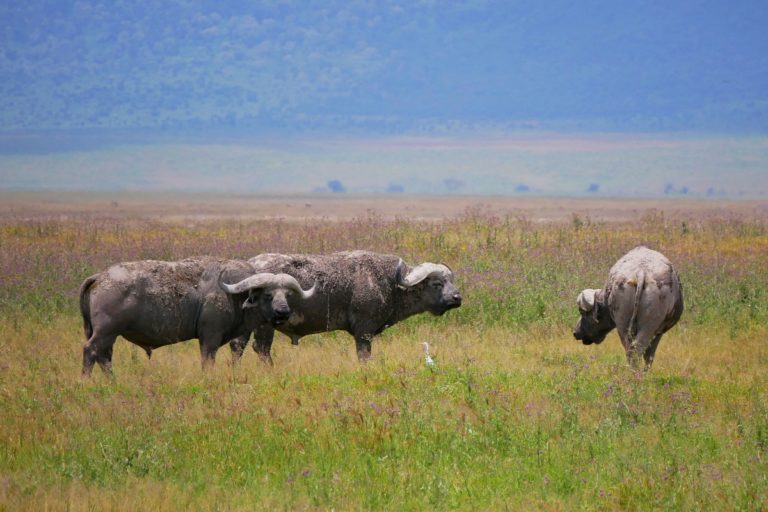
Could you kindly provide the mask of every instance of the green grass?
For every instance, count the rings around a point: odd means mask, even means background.
[[[648,220],[632,225],[595,225],[587,222],[536,226],[473,215],[432,225],[361,218],[357,223],[267,226],[214,221],[191,231],[179,225],[64,221],[6,223],[1,233],[3,281],[0,330],[0,509],[29,510],[477,509],[610,510],[764,510],[768,505],[768,342],[765,257],[768,246],[764,220],[689,220],[686,233],[677,220]],[[187,253],[254,254],[272,244],[275,250],[316,250],[329,243],[397,252],[411,261],[446,260],[457,273],[466,304],[442,317],[418,316],[389,329],[374,344],[374,361],[359,366],[351,337],[341,332],[306,338],[296,348],[280,335],[274,345],[275,367],[265,367],[249,348],[240,366],[231,367],[227,350],[221,350],[214,370],[202,373],[195,341],[158,349],[148,361],[142,350],[120,339],[114,353],[115,382],[95,371],[92,381],[80,382],[82,327],[76,306],[76,289],[81,279],[120,255],[181,257]],[[599,347],[585,347],[571,338],[575,295],[584,286],[598,286],[631,235],[631,241],[649,241],[669,255],[684,278],[687,310],[681,322],[661,342],[652,372],[642,375],[629,370],[615,333]],[[429,341],[439,368],[433,372],[423,364],[420,342]]]

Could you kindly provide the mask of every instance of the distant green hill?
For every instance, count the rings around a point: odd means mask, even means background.
[[[581,131],[667,131],[671,130],[765,132],[768,128],[768,7],[761,1],[614,2],[554,0],[398,3],[394,2],[353,3],[339,0],[288,2],[138,2],[81,0],[77,2],[31,1],[0,4],[0,131],[56,129],[161,129],[169,131],[223,129],[238,133],[443,133],[505,131],[534,128]]]

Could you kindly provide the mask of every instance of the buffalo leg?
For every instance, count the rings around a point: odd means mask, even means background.
[[[634,368],[640,368],[641,364],[641,358],[644,358],[646,353],[653,344],[653,340],[658,344],[656,340],[656,336],[646,330],[639,330],[630,342],[626,351],[629,364]],[[648,367],[646,358],[646,368]],[[655,353],[655,345],[653,350]]]
[[[359,362],[365,362],[369,360],[371,356],[371,346],[372,336],[368,334],[361,335],[355,335],[356,349]]]
[[[641,351],[640,353],[637,349],[639,337],[639,333],[633,336],[632,333],[627,330],[620,330],[619,335],[622,345],[625,351],[627,362],[632,368],[636,368],[640,366],[639,362]]]
[[[82,376],[88,378],[91,374],[94,364],[98,363],[104,373],[111,377],[112,375],[112,366],[111,362],[114,342],[115,344],[116,335],[102,335],[95,332],[83,347],[83,361]]]
[[[273,365],[273,360],[271,354],[271,348],[274,336],[274,328],[268,324],[264,324],[256,328],[254,335],[254,341],[253,348],[257,353],[261,361],[270,365]]]
[[[644,358],[646,369],[650,369],[652,365],[657,347],[658,347],[660,340],[662,336],[661,333],[653,338],[650,345],[647,349],[644,354]]]
[[[224,342],[218,338],[214,337],[201,337],[200,340],[201,363],[204,370],[213,366],[217,350]]]
[[[243,354],[245,349],[247,346],[250,335],[247,334],[242,336],[232,339],[229,343],[232,354],[233,363],[239,361]]]

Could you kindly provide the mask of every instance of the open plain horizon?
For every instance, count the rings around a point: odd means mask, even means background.
[[[234,219],[244,220],[281,219],[292,221],[315,220],[347,220],[358,217],[374,216],[386,220],[402,219],[415,220],[441,220],[473,212],[499,217],[519,218],[534,222],[550,222],[571,221],[574,216],[597,221],[617,222],[637,220],[646,215],[662,212],[675,216],[715,217],[720,216],[762,217],[768,214],[768,202],[760,200],[687,199],[595,198],[434,195],[333,194],[275,195],[167,192],[15,191],[0,191],[0,218],[38,219],[79,217],[144,218],[164,221]]]

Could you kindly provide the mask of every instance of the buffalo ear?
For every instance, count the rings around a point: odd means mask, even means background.
[[[400,258],[397,265],[396,269],[395,280],[397,288],[401,290],[408,290],[408,288],[403,281],[405,277],[407,268],[402,258]]]
[[[242,305],[242,309],[245,309],[255,307],[258,305],[258,289],[250,289],[248,296]]]
[[[594,303],[594,307],[592,313],[595,322],[599,323],[599,317],[605,309],[604,294],[601,289],[595,293]]]

